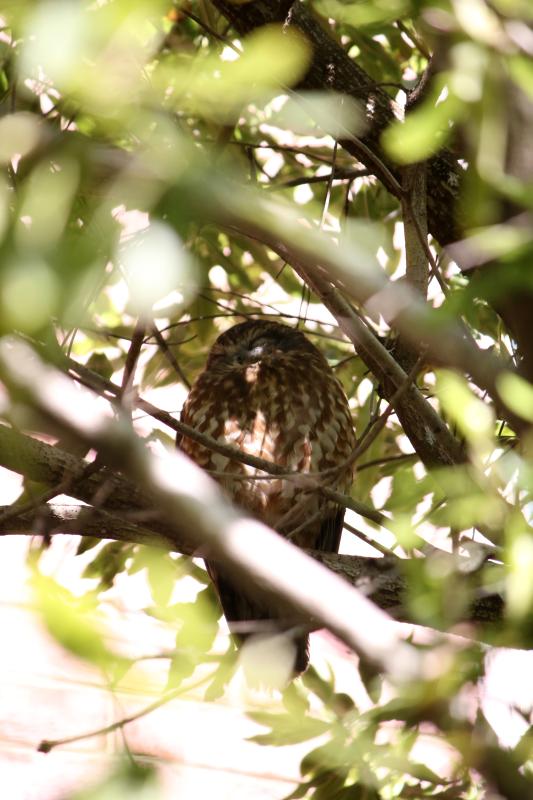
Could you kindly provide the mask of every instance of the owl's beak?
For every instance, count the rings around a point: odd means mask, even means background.
[[[245,358],[248,363],[254,363],[260,360],[263,355],[264,355],[265,351],[265,346],[259,345],[248,351],[247,352]]]
[[[264,345],[257,345],[250,349],[246,348],[242,348],[237,354],[236,359],[239,365],[247,367],[257,363],[266,355],[268,348]]]

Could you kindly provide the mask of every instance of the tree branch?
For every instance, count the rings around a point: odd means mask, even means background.
[[[314,619],[317,625],[327,628],[352,649],[361,654],[396,681],[424,679],[426,656],[401,638],[391,618],[379,609],[360,592],[261,523],[244,515],[229,504],[222,491],[199,467],[178,451],[165,453],[161,458],[152,455],[134,433],[123,414],[116,419],[105,418],[98,403],[98,396],[88,392],[81,405],[79,394],[70,380],[56,369],[40,361],[28,345],[13,340],[0,342],[0,372],[6,385],[28,409],[34,409],[50,430],[71,433],[97,450],[100,458],[110,467],[121,470],[134,483],[145,488],[172,534],[179,538],[184,533],[193,548],[200,548],[210,559],[221,562],[243,588],[249,587],[258,598],[266,598],[286,616],[288,611]]]
[[[39,534],[45,533],[49,536],[79,535],[101,540],[112,540],[154,547],[191,556],[195,554],[195,549],[188,538],[177,540],[173,527],[161,524],[156,531],[150,529],[150,521],[146,526],[123,517],[117,517],[99,509],[83,506],[49,504],[37,510],[41,512]],[[308,554],[365,594],[380,608],[388,611],[399,621],[417,623],[405,601],[407,586],[405,575],[410,560],[393,557],[366,557],[306,550]],[[500,594],[482,592],[475,595],[477,587],[477,573],[473,571],[464,577],[465,588],[469,587],[474,594],[471,604],[466,610],[461,621],[477,623],[494,623],[503,620],[504,602]],[[7,523],[0,522],[0,536],[15,535],[34,536],[33,525],[36,513],[23,512]],[[0,507],[0,514],[11,506]],[[166,527],[168,531],[168,537],[163,534]],[[303,618],[307,621],[309,616],[304,614]]]
[[[339,144],[378,177],[390,192],[400,197],[397,189],[401,183],[400,169],[383,154],[380,143],[381,133],[393,120],[402,116],[393,100],[343,49],[314,17],[307,6],[295,2],[287,16],[284,4],[278,0],[257,0],[247,3],[234,3],[229,0],[212,0],[213,5],[230,21],[239,34],[244,35],[265,24],[282,23],[285,29],[294,28],[301,31],[312,49],[312,58],[306,75],[296,89],[332,91],[357,99],[365,115],[366,129],[360,139],[355,138],[340,140]],[[428,223],[431,234],[443,245],[459,239],[461,229],[455,216],[455,203],[459,196],[464,172],[449,151],[443,150],[428,161]]]
[[[325,239],[324,234],[302,226],[289,212],[283,218],[281,206],[276,209],[256,197],[248,196],[243,188],[239,197],[233,203],[229,190],[216,198],[211,211],[219,224],[266,244],[316,288],[321,299],[328,308],[332,285],[355,298],[361,304],[380,312],[387,322],[416,347],[423,343],[440,364],[452,367],[467,375],[492,398],[499,412],[518,433],[527,430],[528,424],[505,405],[497,386],[499,378],[510,369],[507,363],[476,346],[471,338],[466,338],[462,327],[453,319],[438,318],[435,310],[420,300],[419,296],[406,285],[389,281],[377,263],[370,267],[363,254],[358,258],[357,250],[351,251],[348,245]],[[404,370],[401,379],[396,364],[394,386],[398,387],[405,379]],[[335,313],[339,325],[352,338],[345,328],[342,317]],[[423,418],[429,418],[431,412],[426,408]],[[385,357],[383,353],[380,362],[384,363]],[[437,427],[444,426],[441,420]]]

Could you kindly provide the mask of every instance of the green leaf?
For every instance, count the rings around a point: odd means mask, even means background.
[[[168,680],[168,687],[179,685],[183,679],[190,676],[199,664],[203,662],[205,655],[212,649],[218,630],[218,622],[219,612],[218,605],[214,600],[212,586],[208,587],[199,592],[194,602],[176,604],[170,608],[173,618],[181,622],[175,641],[176,653],[172,660]]]
[[[222,658],[220,663],[204,693],[204,700],[207,702],[214,702],[222,697],[229,683],[234,675],[238,665],[234,643],[230,640],[228,645],[228,649]]]
[[[334,676],[330,675],[330,680],[328,681],[321,677],[314,667],[310,666],[302,676],[302,680],[305,687],[316,695],[321,700],[326,704],[329,703],[334,695]]]
[[[438,103],[438,94],[433,94],[431,98],[409,114],[403,122],[397,121],[391,124],[384,132],[381,138],[382,145],[391,158],[400,164],[407,164],[422,161],[439,151],[446,143],[451,133],[450,122],[458,120],[463,112],[463,105],[455,96],[449,95]]]
[[[309,710],[309,700],[307,696],[295,682],[291,682],[283,693],[282,698],[283,705],[290,714],[304,716]]]
[[[294,716],[290,714],[266,712],[251,712],[248,716],[257,723],[271,728],[270,733],[254,735],[247,740],[259,743],[280,746],[299,743],[316,737],[330,730],[331,723],[327,721],[308,716]]]
[[[322,744],[305,755],[300,764],[300,775],[305,776],[318,772],[330,771],[338,767],[346,766],[348,759],[348,753],[344,746],[344,742],[337,737],[334,737],[324,744]]]
[[[104,640],[105,630],[102,619],[96,609],[96,602],[94,596],[89,594],[82,597],[75,596],[51,578],[36,573],[31,582],[37,609],[40,613],[46,626],[53,637],[66,649],[75,655],[100,667],[110,668],[117,662],[125,661],[111,652],[107,647]]]
[[[166,607],[169,603],[176,580],[177,574],[175,562],[166,554],[156,550],[149,550],[147,566],[147,576],[152,596],[158,606]]]
[[[311,780],[308,782],[304,782],[299,784],[293,792],[283,798],[283,800],[299,800],[307,795],[309,791],[313,784]]]
[[[338,22],[352,25],[357,28],[370,25],[381,24],[405,16],[409,8],[409,2],[405,0],[363,0],[359,2],[343,3],[338,0],[316,0],[313,4],[318,13],[325,17],[334,19]]]
[[[533,422],[533,386],[523,378],[515,373],[505,372],[497,378],[496,384],[499,393],[506,404],[513,412],[529,422]]]
[[[102,540],[98,538],[89,536],[82,536],[76,550],[76,555],[80,555],[97,546],[100,545]]]
[[[99,589],[105,590],[111,587],[117,574],[125,570],[125,564],[134,549],[134,545],[114,541],[106,544],[100,549],[93,559],[85,568],[83,572],[83,577],[90,578],[100,578]]]

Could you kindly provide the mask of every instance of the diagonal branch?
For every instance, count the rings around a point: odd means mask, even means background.
[[[463,329],[454,319],[444,318],[436,310],[422,302],[419,296],[405,284],[389,281],[377,263],[370,266],[364,255],[359,256],[356,248],[352,251],[346,244],[326,239],[323,234],[303,227],[289,212],[281,221],[282,207],[276,208],[243,191],[233,203],[231,198],[214,195],[211,213],[222,226],[266,244],[316,289],[323,303],[329,308],[330,295],[335,288],[349,294],[359,303],[381,313],[387,323],[415,345],[424,344],[439,363],[455,368],[467,375],[492,398],[499,413],[507,420],[517,433],[527,430],[528,425],[507,406],[498,389],[499,378],[509,370],[508,364],[486,351],[480,349],[471,338],[466,338]],[[398,373],[399,365],[394,362],[394,386],[398,387],[405,379],[405,372]],[[343,324],[342,315],[335,314],[342,329],[352,338]],[[429,419],[431,412],[425,403],[424,419]],[[345,302],[346,311],[350,305]]]
[[[169,529],[178,536],[184,532],[193,547],[200,547],[212,559],[220,562],[243,587],[253,587],[254,596],[267,599],[287,617],[287,611],[311,617],[319,626],[327,628],[352,649],[361,654],[396,681],[422,680],[426,669],[426,656],[401,638],[391,618],[357,590],[258,521],[245,516],[229,504],[220,488],[199,467],[178,451],[157,457],[149,452],[122,415],[115,419],[104,417],[95,394],[84,399],[83,410],[76,406],[79,398],[71,381],[56,369],[40,361],[28,345],[13,340],[8,343],[0,343],[0,372],[9,390],[17,393],[17,399],[36,411],[49,429],[73,434],[92,445],[106,464],[122,471],[134,483],[145,488]],[[54,393],[46,390],[53,383]]]

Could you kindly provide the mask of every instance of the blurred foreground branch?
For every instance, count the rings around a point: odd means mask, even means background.
[[[44,429],[54,432],[69,432],[96,449],[99,459],[112,470],[120,470],[135,484],[144,489],[175,544],[185,535],[191,548],[221,562],[244,587],[251,587],[258,597],[268,597],[269,601],[283,609],[312,618],[319,626],[327,628],[352,649],[361,654],[397,681],[421,678],[424,672],[424,655],[401,638],[392,619],[378,608],[359,591],[258,521],[245,516],[229,504],[220,488],[198,467],[180,452],[167,452],[161,457],[153,456],[135,434],[123,414],[114,419],[106,417],[98,403],[98,396],[90,392],[80,403],[80,396],[69,378],[40,360],[28,345],[13,340],[3,342],[0,351],[0,371],[21,412],[38,414]]]

